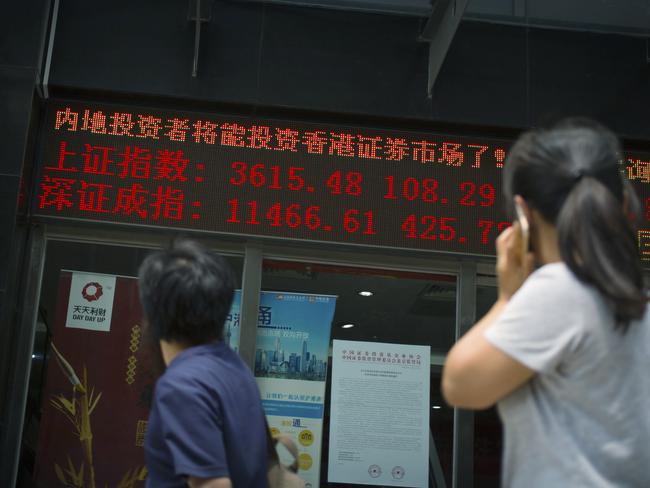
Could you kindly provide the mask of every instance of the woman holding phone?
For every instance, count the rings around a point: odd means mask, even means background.
[[[634,192],[619,170],[622,151],[614,134],[592,121],[572,119],[548,129],[534,130],[523,135],[511,149],[504,170],[504,194],[512,207],[518,207],[518,220],[497,239],[498,300],[489,312],[454,345],[447,357],[441,385],[447,402],[459,408],[484,409],[497,403],[504,426],[505,443],[502,482],[505,487],[650,487],[650,316],[647,312],[648,297],[638,253],[634,220],[639,208]]]

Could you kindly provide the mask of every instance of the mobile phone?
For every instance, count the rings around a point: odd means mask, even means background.
[[[517,215],[517,219],[520,225],[522,236],[522,257],[525,257],[529,251],[530,230],[530,226],[525,214],[523,210],[519,204],[515,201],[515,210]]]

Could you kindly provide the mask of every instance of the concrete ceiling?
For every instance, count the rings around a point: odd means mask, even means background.
[[[469,0],[463,19],[523,25],[581,31],[616,33],[624,35],[646,36],[650,34],[650,1],[645,0],[488,0]]]
[[[566,29],[602,32],[613,32],[626,35],[650,35],[650,1],[645,0],[469,0],[463,19]],[[379,13],[428,17],[436,5],[447,2],[443,0],[266,0],[265,3],[283,4],[288,5]],[[258,2],[263,0],[243,0]]]

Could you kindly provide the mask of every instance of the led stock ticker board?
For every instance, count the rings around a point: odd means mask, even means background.
[[[35,211],[36,215],[246,235],[386,247],[488,255],[494,254],[494,239],[509,223],[502,210],[501,174],[509,141],[344,126],[99,104],[53,102],[47,108]],[[639,191],[650,183],[650,162],[630,158],[625,169]]]

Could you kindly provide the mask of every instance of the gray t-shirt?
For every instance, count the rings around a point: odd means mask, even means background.
[[[613,314],[597,291],[579,281],[563,263],[553,263],[536,270],[512,298],[497,321],[484,333],[487,340],[508,355],[537,372],[533,378],[500,402],[498,407],[504,426],[505,445],[502,483],[504,487],[549,488],[650,487],[650,313],[641,321],[632,323],[625,335],[614,329]]]

